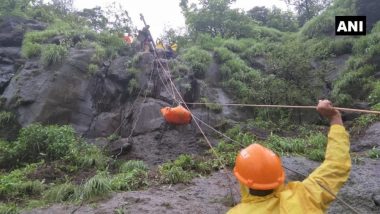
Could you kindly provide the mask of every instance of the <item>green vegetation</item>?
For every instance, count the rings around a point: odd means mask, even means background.
[[[376,147],[374,147],[370,150],[369,150],[368,154],[370,158],[375,159],[376,159],[380,158],[380,149]]]
[[[89,64],[88,69],[88,73],[91,75],[93,75],[99,72],[99,68],[98,65],[94,64],[90,63],[92,64]]]
[[[108,196],[111,192],[112,191],[111,186],[111,181],[107,172],[99,172],[94,176],[87,181],[83,186],[81,190],[81,194],[80,198],[87,201],[102,198]]]
[[[67,201],[71,201],[74,200],[76,194],[80,194],[75,192],[77,191],[77,187],[71,183],[67,182],[67,183],[60,184],[53,186],[49,189],[44,192],[43,193],[43,199],[49,202],[54,202],[58,203]]]
[[[193,48],[188,49],[182,56],[184,62],[186,62],[194,73],[196,78],[204,78],[209,65],[211,61],[211,57],[209,53],[206,51],[195,47],[191,47]]]
[[[208,174],[212,171],[212,162],[205,160],[196,158],[189,155],[180,155],[176,160],[166,163],[160,166],[159,167],[160,181],[163,183],[173,184],[180,183],[187,183],[193,178],[199,174],[203,175]]]
[[[62,62],[63,58],[67,55],[67,48],[61,45],[46,45],[42,50],[41,55],[41,59],[43,63],[44,66],[50,66],[50,65]]]
[[[71,127],[67,126],[57,127],[59,126],[51,126],[45,127],[39,124],[33,124],[21,130],[17,141],[10,144],[5,148],[5,162],[13,163],[15,165],[25,163],[31,163],[36,162],[40,160],[56,160],[61,159],[70,154],[70,152],[75,145],[76,141],[74,131]]]
[[[208,99],[205,97],[201,98],[200,101],[202,103],[206,103],[205,105],[206,109],[208,109],[216,113],[220,113],[222,110],[222,106],[216,103],[210,103]]]
[[[119,171],[121,173],[126,173],[130,172],[134,170],[139,170],[146,171],[148,170],[148,166],[142,161],[138,160],[131,160],[124,163],[120,166]]]

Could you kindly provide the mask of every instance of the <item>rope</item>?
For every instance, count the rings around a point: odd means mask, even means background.
[[[132,136],[137,124],[137,123],[139,120],[142,110],[142,108],[139,108],[139,111],[132,127],[132,129],[128,137],[127,136],[127,141],[128,143],[131,136]],[[148,90],[145,90],[145,92],[144,97],[142,102],[143,104],[146,100],[148,92]],[[114,158],[116,160],[121,153],[122,153],[123,149],[121,146],[120,151]],[[154,69],[152,69],[148,82],[152,80],[151,79],[153,74]],[[133,109],[132,107],[131,109]],[[137,101],[137,98],[136,99]]]
[[[325,190],[335,198],[349,208],[353,213],[357,214],[361,213],[355,209],[342,199],[335,194],[327,187],[318,182],[317,183],[318,185]],[[194,116],[194,118],[202,123],[212,130],[224,137],[233,142],[238,144],[243,147],[245,146],[241,143],[237,141],[232,139],[226,135],[212,127],[198,118]],[[282,166],[286,169],[292,172],[302,176],[305,178],[308,177],[304,174],[299,172],[292,169],[288,167],[283,164]]]
[[[215,156],[225,172],[225,174],[231,183],[232,183],[232,179],[228,173],[226,166],[221,159],[214,148],[206,135],[202,129],[197,121],[198,120],[194,120],[195,123],[198,128],[209,146],[211,150]],[[169,80],[172,85],[173,88],[178,95],[181,102],[182,103],[183,103],[186,109],[190,112],[191,116],[195,118],[195,116],[191,111],[184,100],[177,88],[169,76]],[[167,72],[165,68],[159,60],[159,63],[164,71]],[[231,195],[234,203],[235,203],[235,200],[233,194]],[[236,191],[238,192],[240,191],[238,190]],[[235,189],[236,190],[236,186]],[[230,187],[231,189],[231,186]]]
[[[231,106],[250,107],[255,107],[274,108],[286,108],[305,109],[315,109],[318,107],[316,106],[303,106],[283,105],[272,105],[252,104],[247,104],[229,103],[225,104],[215,103],[188,103],[186,104],[199,105],[212,105],[212,104],[224,106]],[[356,109],[350,108],[334,107],[335,109],[346,112],[356,112],[363,113],[380,114],[380,111],[370,110]]]
[[[204,105],[212,103],[186,103],[175,85],[171,79],[169,72],[165,68],[160,61],[158,61],[164,71],[167,75],[172,87],[177,93],[179,97],[181,102],[183,103],[185,107],[190,113],[192,117],[196,118],[194,121],[196,125],[202,134],[215,156],[223,167],[226,173],[227,178],[231,181],[232,180],[227,171],[225,164],[221,160],[219,156],[213,147],[211,143],[200,126],[198,122],[199,121],[206,125],[206,123],[201,120],[194,115],[186,104],[193,104],[195,105],[200,104]],[[225,106],[229,105],[230,106],[243,106],[258,107],[281,108],[289,108],[310,109],[316,109],[316,106],[301,106],[279,105],[265,105],[243,104],[219,104]],[[331,190],[317,182],[318,184],[330,194],[341,202],[354,212],[356,214],[360,213],[352,207],[347,203],[334,194]],[[369,113],[380,114],[380,111],[374,111],[357,109],[343,108],[335,107],[335,109],[343,111],[352,112],[358,112]],[[213,128],[211,129],[218,132],[217,133],[221,134],[234,142],[238,142],[220,132]],[[157,53],[155,48],[155,44],[153,44],[154,48],[155,57],[157,58]],[[296,170],[290,170],[292,171],[302,175],[302,174],[295,171]],[[235,202],[233,194],[231,194],[234,202]],[[207,125],[210,129],[212,127],[207,124]],[[284,166],[284,168],[289,169],[289,168]],[[240,142],[239,145],[243,145]],[[145,19],[144,23],[145,25]]]

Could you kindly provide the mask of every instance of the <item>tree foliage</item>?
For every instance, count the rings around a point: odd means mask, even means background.
[[[332,3],[332,0],[284,0],[288,5],[293,6],[294,6],[297,12],[298,16],[298,20],[301,26],[303,25],[317,15]]]
[[[249,17],[263,25],[268,27],[275,28],[281,31],[296,31],[298,27],[297,19],[295,15],[290,11],[283,11],[275,6],[271,9],[269,9],[263,6],[256,6],[248,11],[247,14]]]
[[[106,28],[108,20],[105,16],[104,13],[105,13],[101,7],[95,7],[91,9],[84,8],[83,11],[78,12],[78,16],[79,15],[84,18],[89,26],[93,29],[98,32],[103,30]]]
[[[200,33],[205,33],[209,34],[214,37],[218,35],[222,37],[242,37],[247,36],[250,30],[250,26],[251,20],[241,12],[236,9],[230,9],[230,4],[235,0],[200,0],[198,6],[194,4],[189,7],[187,4],[187,1],[181,1],[180,5],[183,11],[183,13],[186,19],[186,23],[189,27],[190,33],[197,35]]]

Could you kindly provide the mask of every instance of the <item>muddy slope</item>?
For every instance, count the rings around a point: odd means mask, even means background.
[[[126,192],[115,194],[109,199],[97,203],[92,205],[85,205],[80,207],[71,205],[54,205],[50,207],[31,211],[24,213],[35,214],[56,214],[71,213],[73,210],[78,209],[75,213],[79,214],[94,213],[98,214],[103,213],[107,213],[111,214],[120,211],[127,213],[194,213],[214,214],[226,213],[233,203],[239,200],[238,186],[234,178],[231,173],[219,172],[215,172],[211,176],[203,178],[196,178],[189,185],[181,184],[169,186],[152,187],[146,190]],[[338,196],[344,200],[359,211],[359,213],[380,213],[380,207],[375,205],[372,195],[380,193],[380,172],[378,171],[380,164],[380,160],[375,160],[365,159],[363,164],[353,166],[350,178],[340,192]],[[320,163],[308,160],[302,157],[284,157],[283,160],[284,165],[303,174],[308,174],[314,170]],[[350,210],[337,201],[334,201],[330,207],[327,213],[350,213]],[[287,170],[287,180],[302,180],[302,177]]]

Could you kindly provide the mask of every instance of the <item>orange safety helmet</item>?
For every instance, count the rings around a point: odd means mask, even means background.
[[[160,110],[166,121],[173,124],[180,125],[189,124],[191,121],[191,113],[186,109],[180,105],[174,108],[166,107],[165,107]]]
[[[259,144],[251,144],[251,145],[240,151],[236,159],[234,170],[234,174],[239,181],[243,184],[247,186],[252,189],[259,190],[266,190],[275,189],[283,183],[285,179],[285,173],[282,167],[280,158],[272,151]]]

